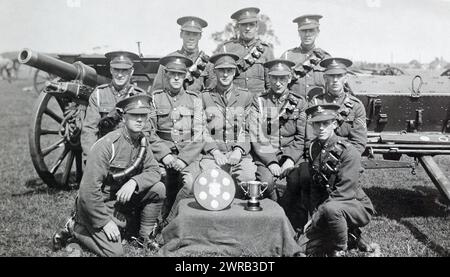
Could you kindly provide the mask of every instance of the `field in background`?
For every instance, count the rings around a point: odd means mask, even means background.
[[[23,67],[19,75],[20,79],[10,83],[0,79],[0,233],[0,256],[62,256],[64,251],[55,253],[51,251],[50,238],[56,227],[71,211],[76,191],[64,191],[48,188],[38,177],[32,165],[28,148],[28,131],[33,105],[38,94],[23,88],[32,86],[29,68]],[[418,166],[416,175],[411,175],[408,169],[388,170],[367,170],[363,175],[362,181],[366,192],[372,200],[378,213],[364,231],[369,240],[380,245],[382,256],[428,257],[433,256],[450,256],[450,224],[449,219],[450,211],[448,207],[440,203],[438,192],[422,168]],[[436,160],[447,176],[450,176],[450,157],[436,157]],[[126,246],[127,256],[136,256],[153,255],[142,250]]]

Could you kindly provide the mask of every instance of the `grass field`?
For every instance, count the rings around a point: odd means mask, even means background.
[[[29,69],[23,71],[20,79],[11,83],[0,79],[0,233],[0,256],[64,256],[64,251],[54,253],[51,249],[50,238],[56,227],[71,211],[76,190],[66,191],[48,188],[38,177],[31,162],[28,147],[28,132],[33,104],[38,95],[33,91],[25,91],[21,89],[32,85],[31,80],[26,77]],[[382,256],[422,257],[439,256],[450,256],[450,235],[449,208],[438,201],[439,193],[421,167],[417,167],[417,175],[411,175],[408,169],[367,171],[363,175],[362,180],[365,190],[373,202],[378,213],[364,231],[369,240],[380,245]],[[450,157],[439,156],[435,158],[447,176],[450,176]],[[153,255],[153,253],[127,246],[126,251],[127,256],[138,256]]]

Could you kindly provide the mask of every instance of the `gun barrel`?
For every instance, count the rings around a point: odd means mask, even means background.
[[[110,83],[109,79],[96,73],[95,69],[84,64],[80,62],[76,62],[72,64],[65,62],[45,54],[38,53],[27,48],[26,48],[19,52],[18,59],[20,63],[25,64],[55,75],[60,77],[65,80],[80,80],[84,83],[90,86],[95,86],[106,83]]]

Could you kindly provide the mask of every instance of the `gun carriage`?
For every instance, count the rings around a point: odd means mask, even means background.
[[[97,85],[110,82],[111,75],[106,57],[99,55],[61,55],[55,56],[37,53],[29,49],[24,49],[19,54],[18,60],[21,62],[58,78],[46,82],[34,106],[31,126],[29,130],[29,148],[33,164],[40,178],[50,187],[67,187],[72,183],[80,181],[82,174],[82,167],[80,137],[82,125],[89,96]],[[142,57],[134,62],[135,71],[131,82],[146,90],[151,86],[159,65],[157,57]]]
[[[448,202],[450,199],[450,182],[433,159],[437,155],[450,155],[450,78],[438,76],[423,77],[419,75],[411,76],[406,75],[396,76],[361,76],[355,75],[349,77],[349,85],[364,105],[367,113],[368,141],[365,153],[369,158],[363,161],[363,167],[368,169],[391,168],[401,168],[410,167],[415,174],[415,163],[411,163],[400,161],[402,154],[415,158],[416,162],[421,164],[435,185]],[[381,154],[383,159],[375,159],[375,154]]]

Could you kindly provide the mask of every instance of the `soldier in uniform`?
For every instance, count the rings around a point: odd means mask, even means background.
[[[177,54],[164,57],[160,59],[160,64],[164,66],[165,74],[164,72],[165,82],[169,85],[163,89],[153,91],[153,104],[155,108],[155,115],[150,115],[156,128],[156,133],[164,143],[160,150],[162,159],[160,161],[162,170],[166,172],[163,175],[167,190],[167,198],[163,208],[162,220],[167,220],[163,225],[169,222],[174,216],[178,201],[191,195],[192,191],[193,183],[200,171],[199,164],[201,156],[201,152],[204,146],[203,137],[203,111],[202,102],[199,92],[183,89],[183,81],[187,73],[188,67],[192,65],[192,61],[188,58],[182,55]],[[174,210],[170,211],[172,204]]]
[[[217,83],[214,89],[209,90],[205,90],[202,96],[203,100],[203,107],[206,114],[207,142],[204,148],[204,154],[200,164],[203,171],[213,168],[220,168],[230,173],[235,180],[236,184],[255,180],[255,175],[256,167],[250,154],[250,141],[248,131],[246,124],[246,118],[252,103],[253,98],[253,94],[246,89],[240,88],[233,84],[233,79],[236,73],[238,56],[231,53],[220,53],[212,56],[210,60],[214,65],[214,71],[216,75]],[[244,198],[243,191],[238,187],[236,190],[236,198]]]
[[[291,79],[291,67],[295,64],[290,61],[277,59],[265,63],[264,66],[268,69],[269,79],[271,86],[267,93],[255,98],[249,116],[249,121],[251,133],[251,143],[257,170],[256,175],[258,180],[268,182],[269,187],[266,191],[271,199],[277,200],[277,195],[274,188],[277,181],[286,177],[287,187],[294,186],[298,182],[296,173],[293,169],[302,159],[304,148],[304,142],[306,118],[304,111],[306,107],[306,102],[304,98],[290,91],[287,87]]]
[[[360,228],[368,224],[375,210],[368,196],[364,193],[358,180],[362,169],[359,151],[342,137],[336,135],[335,130],[338,126],[337,118],[340,106],[335,104],[325,104],[310,107],[306,110],[309,122],[311,122],[316,137],[310,145],[310,169],[312,177],[310,202],[313,210],[312,218],[305,227],[305,233],[300,237],[299,242],[305,249],[307,255],[319,255],[344,256],[347,249],[354,246],[364,251],[371,251],[370,245],[362,238]]]
[[[290,85],[291,90],[306,98],[310,89],[316,86],[324,87],[324,83],[322,69],[319,64],[324,58],[331,57],[330,54],[320,48],[316,47],[315,41],[320,31],[319,26],[319,20],[323,17],[320,15],[303,15],[294,19],[293,22],[298,24],[298,31],[301,41],[300,46],[288,50],[282,54],[281,58],[289,60],[295,63],[294,70],[294,77],[292,82]]]
[[[88,155],[87,165],[82,178],[76,202],[76,209],[75,216],[70,218],[66,225],[53,236],[54,249],[59,249],[72,237],[99,256],[123,256],[121,229],[129,228],[134,216],[140,217],[139,237],[149,242],[155,239],[153,233],[165,196],[165,186],[160,180],[159,166],[142,131],[146,124],[150,110],[151,98],[147,95],[137,95],[119,101],[116,106],[123,115],[124,124],[119,128],[109,133],[95,143]]]
[[[136,94],[145,93],[143,90],[129,83],[134,72],[133,61],[139,59],[139,56],[133,53],[124,51],[107,52],[105,55],[110,61],[110,71],[112,76],[112,80],[110,84],[106,84],[96,87],[90,96],[83,124],[81,135],[81,144],[83,152],[83,160],[86,161],[86,158],[93,144],[104,134],[100,134],[98,126],[100,119],[115,112],[115,106],[117,102],[125,98]]]
[[[181,27],[180,36],[183,42],[181,49],[171,53],[168,56],[179,54],[187,57],[193,61],[194,66],[189,68],[184,85],[186,89],[199,92],[203,90],[207,84],[211,82],[209,74],[210,68],[209,57],[204,52],[199,49],[198,44],[202,36],[202,29],[208,26],[206,21],[198,17],[190,16],[186,16],[178,19],[177,22]],[[160,65],[152,86],[151,91],[164,89],[168,85],[165,81],[166,79],[164,76],[165,72],[164,67]]]
[[[352,62],[350,60],[342,58],[327,58],[319,64],[325,69],[324,76],[326,83],[325,89],[319,88],[315,88],[312,90],[319,90],[310,101],[309,106],[330,103],[332,103],[340,105],[339,115],[337,119],[338,123],[338,127],[336,130],[336,135],[347,138],[350,143],[354,145],[357,150],[362,154],[365,150],[367,139],[366,114],[365,108],[361,101],[349,92],[345,91],[345,84],[347,81],[347,68],[351,66]],[[312,139],[311,126],[308,127],[307,136],[308,140]]]
[[[264,92],[269,87],[267,77],[267,72],[264,67],[263,64],[268,61],[274,59],[273,49],[266,43],[257,38],[258,30],[258,20],[257,16],[260,10],[257,8],[250,7],[252,8],[245,8],[237,11],[231,15],[232,19],[236,20],[239,31],[239,37],[226,42],[221,46],[219,48],[221,52],[233,53],[239,56],[239,60],[237,61],[238,71],[233,83],[238,87],[247,89],[252,93],[258,95]]]

